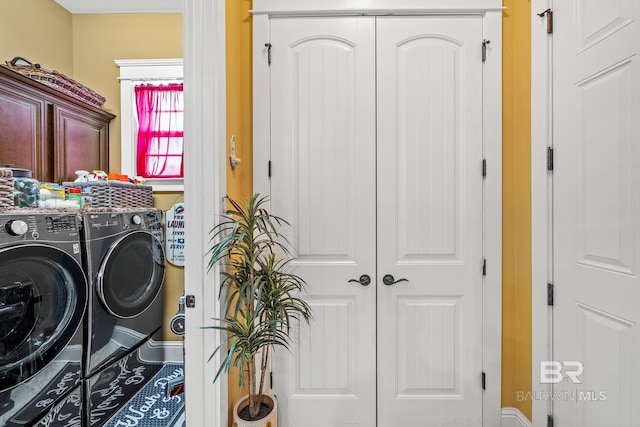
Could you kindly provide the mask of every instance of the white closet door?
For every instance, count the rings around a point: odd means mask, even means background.
[[[483,188],[481,168],[483,151],[482,103],[482,18],[478,16],[432,16],[428,17],[380,17],[377,22],[377,108],[378,146],[377,163],[378,187],[378,427],[407,425],[434,426],[482,426],[482,328]],[[383,283],[384,275],[391,275],[398,283],[387,285]]]
[[[310,283],[309,301],[315,314],[311,326],[300,325],[292,353],[279,351],[274,361],[274,388],[281,406],[280,424],[289,427],[355,425],[389,427],[400,425],[481,425],[482,313],[482,65],[481,61],[482,21],[480,16],[376,18],[368,17],[314,18],[272,18],[271,110],[272,210],[292,221],[296,271]],[[386,274],[406,280],[387,286],[382,282]],[[353,281],[366,273],[373,280],[367,287]]]
[[[307,280],[309,287],[307,299],[313,311],[311,326],[303,324],[294,332],[295,340],[291,353],[279,348],[274,358],[274,389],[280,404],[279,426],[284,427],[320,427],[346,425],[376,426],[376,373],[375,197],[375,18],[352,17],[334,18],[295,18],[271,19],[272,62],[271,67],[271,157],[272,161],[271,210],[291,221],[295,272]],[[356,281],[363,275],[369,275],[372,281],[367,287]]]
[[[554,414],[557,425],[583,427],[640,425],[640,390],[640,308],[640,63],[640,10],[636,0],[625,0],[616,2],[575,0],[554,2],[553,67],[554,84],[553,125],[554,162],[553,181],[553,236],[554,284],[553,359],[562,364],[564,377],[555,387]],[[561,379],[550,369],[545,381],[554,382]]]

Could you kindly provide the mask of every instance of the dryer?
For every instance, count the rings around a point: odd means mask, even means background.
[[[15,210],[0,213],[0,426],[19,426],[32,425],[65,400],[76,394],[81,384],[83,352],[83,317],[87,306],[88,286],[81,264],[80,217],[77,213]],[[61,426],[68,424],[53,416],[46,425]]]
[[[165,259],[163,245],[162,212],[158,210],[120,210],[114,211],[88,210],[83,213],[83,230],[82,234],[83,262],[89,285],[89,307],[85,323],[86,350],[85,377],[90,377],[128,354],[156,334],[161,332],[164,313],[164,281]]]

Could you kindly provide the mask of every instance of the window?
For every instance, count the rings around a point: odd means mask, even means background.
[[[136,170],[138,175],[146,179],[153,178],[183,178],[183,83],[155,84],[146,83],[135,85],[135,93],[137,116],[137,131]]]
[[[130,176],[141,176],[145,178],[145,184],[153,186],[154,191],[183,191],[182,167],[183,149],[183,111],[182,98],[183,70],[182,59],[157,59],[155,60],[115,60],[116,64],[120,67],[121,99],[121,172]],[[138,104],[138,96],[146,98],[147,107],[141,104],[142,110],[153,111],[146,117]],[[150,106],[149,102],[156,102]]]

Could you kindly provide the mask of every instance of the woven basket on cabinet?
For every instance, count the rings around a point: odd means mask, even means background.
[[[0,208],[14,207],[14,197],[15,183],[11,169],[6,169],[0,168]]]
[[[104,97],[88,87],[55,70],[52,70],[41,67],[40,64],[35,64],[24,58],[20,57],[15,57],[10,61],[6,61],[6,67],[12,70],[48,86],[56,90],[90,105],[101,108],[106,100]]]

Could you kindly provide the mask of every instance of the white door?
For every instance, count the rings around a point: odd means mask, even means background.
[[[553,65],[554,83],[554,117],[553,134],[554,156],[553,185],[553,278],[554,286],[553,359],[564,364],[565,378],[555,386],[554,414],[557,426],[640,426],[640,393],[637,387],[640,381],[640,161],[640,71],[638,55],[640,51],[640,10],[635,0],[612,2],[602,0],[554,1]]]
[[[308,297],[314,316],[310,326],[301,325],[291,352],[279,350],[274,358],[274,390],[281,406],[279,423],[285,427],[354,425],[388,427],[419,422],[421,426],[481,426],[482,410],[482,109],[481,16],[389,18],[361,17],[317,18],[277,18],[271,20],[271,210],[293,223],[294,268],[310,285]],[[372,280],[367,287],[357,281],[365,274]],[[385,275],[392,275],[396,284],[384,285]]]
[[[482,426],[482,420],[482,235],[482,58],[481,54],[482,20],[480,16],[379,18],[377,22],[378,117],[377,191],[378,313],[378,410],[380,427],[408,425],[435,426]],[[389,285],[383,283],[385,274],[408,281]]]
[[[375,18],[283,18],[271,20],[272,65],[271,69],[271,207],[273,212],[287,219],[291,224],[295,271],[309,283],[308,301],[314,315],[310,327],[304,324],[298,332],[291,352],[279,348],[274,357],[274,390],[280,403],[279,424],[283,427],[319,427],[345,425],[376,426],[376,386],[376,316],[375,143]],[[372,282],[366,286],[354,281],[367,274]]]

